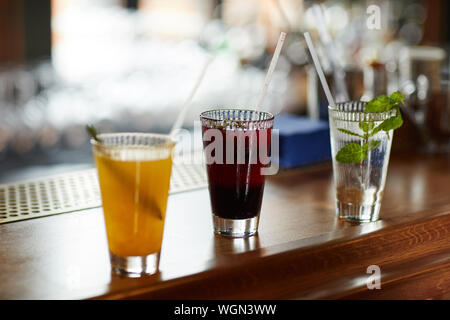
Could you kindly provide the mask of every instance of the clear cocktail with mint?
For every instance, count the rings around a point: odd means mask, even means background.
[[[329,106],[330,133],[335,190],[336,210],[339,217],[348,220],[363,222],[378,220],[386,179],[389,159],[394,130],[403,124],[398,103],[403,102],[403,95],[399,92],[395,92],[390,97],[382,96],[369,102],[360,102],[360,101],[340,103],[333,107]]]

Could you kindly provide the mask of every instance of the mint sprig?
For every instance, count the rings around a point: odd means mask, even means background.
[[[374,121],[363,121],[359,122],[359,127],[363,133],[358,133],[342,128],[338,128],[338,130],[346,134],[358,137],[364,140],[362,144],[354,143],[350,143],[341,148],[336,155],[336,161],[343,163],[361,163],[367,158],[368,152],[376,148],[381,144],[381,140],[373,140],[369,141],[369,139],[381,131],[385,131],[389,138],[389,131],[397,129],[402,126],[403,122],[399,105],[400,103],[404,104],[404,96],[400,91],[396,91],[389,96],[383,95],[373,99],[366,104],[365,111],[367,113],[377,113],[389,111],[394,109],[396,111],[395,115],[385,120],[376,127]]]
[[[228,127],[233,128],[245,128],[245,126],[243,122],[239,120],[235,120],[231,118],[224,117],[224,119],[218,120],[214,120],[216,121],[211,120],[209,121],[209,125],[213,128],[217,129],[222,130]]]
[[[99,143],[102,143],[102,140],[97,136],[98,134],[94,126],[92,125],[86,125],[86,130],[90,137],[91,137],[96,141]]]
[[[336,156],[336,160],[343,163],[355,163],[363,162],[366,158],[368,153],[364,151],[362,146],[360,145],[362,144],[354,143],[349,143],[340,149]]]

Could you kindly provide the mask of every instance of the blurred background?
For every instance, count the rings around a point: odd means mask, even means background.
[[[235,0],[0,0],[0,182],[15,180],[35,170],[50,168],[54,171],[93,165],[90,146],[84,128],[86,124],[94,124],[100,132],[115,131],[142,131],[167,133],[196,80],[209,52],[216,55],[195,98],[184,125],[191,129],[200,111],[221,106],[250,108],[255,104],[280,32],[289,32],[263,108],[277,114],[286,113],[300,115],[315,121],[327,121],[327,103],[305,46],[303,32],[310,31],[336,100],[369,100],[375,96],[400,90],[408,96],[404,110],[405,125],[396,133],[393,152],[412,150],[431,153],[448,153],[450,149],[450,123],[449,58],[450,29],[448,1],[440,0],[371,1]]]

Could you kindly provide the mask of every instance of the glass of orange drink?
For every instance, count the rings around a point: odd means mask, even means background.
[[[173,149],[175,144],[169,136],[149,133],[112,133],[98,135],[99,141],[91,140],[99,180],[106,231],[110,255],[112,271],[130,276],[139,276],[143,274],[153,274],[158,272],[159,259],[163,236],[165,217],[171,174]]]

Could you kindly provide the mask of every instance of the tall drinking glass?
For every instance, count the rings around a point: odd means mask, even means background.
[[[243,237],[255,234],[258,229],[259,217],[263,196],[265,178],[264,169],[269,166],[269,157],[274,116],[270,113],[247,110],[228,109],[205,111],[200,116],[202,124],[202,130],[213,219],[214,231],[218,234],[235,237]]]
[[[155,134],[135,133],[100,134],[101,143],[91,139],[100,186],[105,223],[112,268],[114,272],[131,276],[138,276],[142,274],[152,274],[158,272],[159,258],[163,235],[167,200],[170,182],[174,142],[167,136]]]
[[[329,107],[330,136],[331,141],[332,159],[335,190],[336,211],[339,218],[360,222],[375,221],[379,219],[379,213],[384,190],[393,135],[393,129],[387,132],[375,129],[380,123],[396,114],[395,110],[376,113],[364,113],[365,102],[356,101],[336,104],[336,107]],[[344,148],[346,152],[338,156],[338,152]]]

